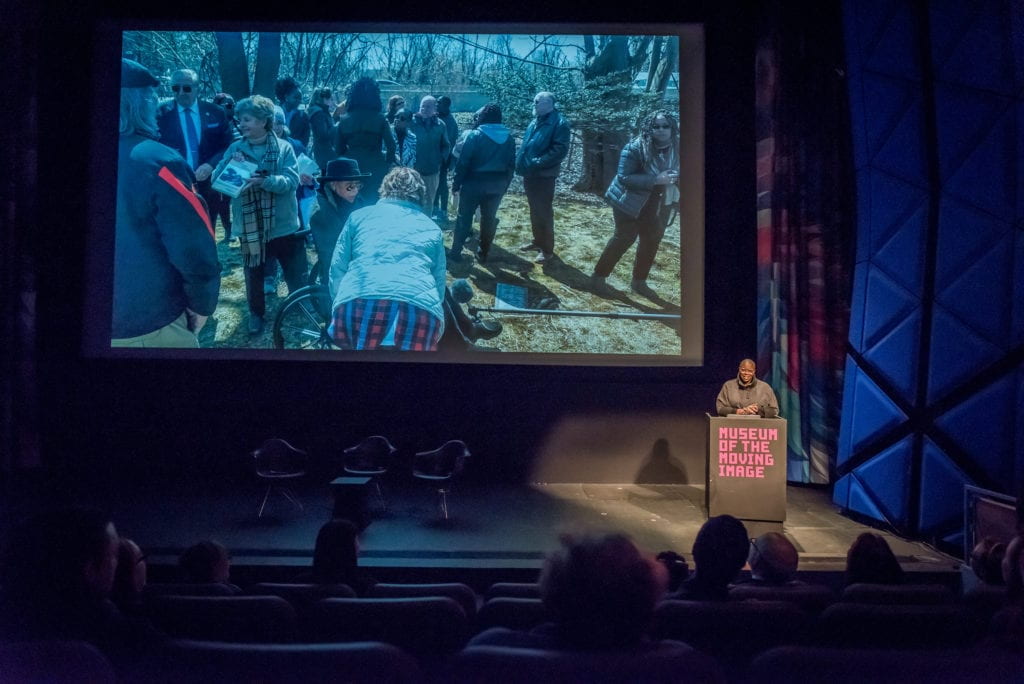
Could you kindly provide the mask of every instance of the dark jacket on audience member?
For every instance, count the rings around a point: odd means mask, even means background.
[[[559,173],[562,160],[567,156],[570,139],[570,126],[559,111],[555,110],[543,116],[535,118],[526,129],[516,162],[515,173],[525,177],[556,177]]]
[[[512,180],[515,162],[515,144],[507,128],[501,124],[485,124],[468,133],[456,165],[452,187],[453,191],[458,191],[467,182],[500,181],[502,192]]]
[[[186,308],[201,315],[211,315],[216,307],[220,284],[220,269],[214,235],[205,204],[193,190],[194,176],[182,157],[169,147],[149,138],[137,134],[121,136],[119,142],[118,177],[115,234],[114,289],[112,320],[112,338],[129,338],[155,331],[177,319]]]
[[[637,218],[653,192],[661,192],[660,188],[654,184],[656,177],[645,168],[642,152],[642,145],[639,139],[634,139],[625,146],[621,153],[616,175],[613,178],[604,196],[611,205],[632,217]],[[663,207],[658,210],[663,214],[667,214],[668,207]]]

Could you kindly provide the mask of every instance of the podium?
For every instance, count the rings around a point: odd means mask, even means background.
[[[752,538],[765,531],[780,531],[787,515],[786,488],[787,420],[780,418],[762,418],[758,416],[713,416],[707,413],[708,425],[705,504],[709,518],[726,513],[744,521]]]

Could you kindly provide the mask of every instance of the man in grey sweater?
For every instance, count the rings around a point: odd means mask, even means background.
[[[778,417],[779,411],[777,399],[771,386],[755,377],[756,365],[754,361],[748,358],[741,361],[737,377],[724,383],[716,402],[717,414],[723,416],[732,414],[741,415],[757,415],[768,418]]]

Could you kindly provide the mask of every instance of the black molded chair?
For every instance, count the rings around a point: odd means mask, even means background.
[[[378,478],[388,473],[396,449],[385,436],[376,435],[365,438],[358,444],[343,450],[343,468],[345,473],[352,475],[372,478],[382,509],[386,511],[386,504]]]
[[[147,663],[136,681],[143,682],[271,682],[289,684],[307,684],[314,682],[413,684],[423,681],[422,672],[412,656],[393,645],[375,642],[320,644],[263,644],[184,640],[175,640]]]
[[[272,489],[278,491],[300,510],[304,510],[302,504],[295,492],[281,483],[303,477],[306,473],[307,453],[290,445],[287,441],[279,438],[265,440],[261,447],[252,452],[255,471],[261,482],[266,482],[267,486],[256,518],[261,518]]]
[[[147,604],[147,615],[156,626],[172,637],[190,639],[211,640],[242,643],[287,643],[295,641],[297,630],[296,611],[288,601],[277,596],[201,596],[158,596]]]
[[[435,450],[415,453],[413,467],[413,474],[416,478],[430,482],[437,487],[439,498],[439,510],[445,520],[449,519],[448,496],[451,490],[451,483],[454,477],[462,471],[465,462],[471,455],[465,443],[460,440],[450,440]]]

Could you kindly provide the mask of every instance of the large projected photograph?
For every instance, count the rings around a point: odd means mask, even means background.
[[[704,37],[700,26],[545,27],[432,26],[429,33],[375,24],[370,31],[348,25],[333,31],[241,31],[125,30],[121,32],[120,118],[111,311],[110,354],[135,355],[173,349],[200,356],[638,365],[701,365],[703,352],[704,222]]]

